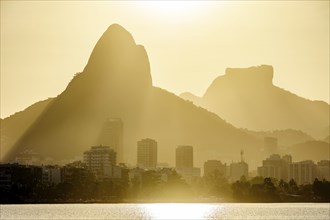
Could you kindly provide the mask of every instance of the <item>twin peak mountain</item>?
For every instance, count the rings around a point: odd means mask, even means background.
[[[131,34],[119,25],[115,24],[109,27],[99,40],[93,50],[86,66],[81,73],[76,74],[65,90],[58,96],[35,104],[23,111],[1,120],[1,161],[12,161],[18,153],[26,149],[31,149],[45,157],[50,157],[56,160],[70,159],[80,155],[91,146],[98,145],[98,137],[107,118],[121,118],[124,125],[123,162],[136,161],[136,144],[138,140],[146,137],[155,139],[158,143],[158,160],[174,165],[174,153],[177,145],[188,144],[194,146],[195,164],[200,167],[203,162],[209,159],[238,159],[240,149],[245,150],[247,161],[262,159],[263,155],[259,153],[263,141],[245,130],[237,128],[225,121],[225,119],[236,126],[262,130],[292,128],[308,132],[321,130],[327,126],[329,121],[328,109],[329,105],[322,102],[313,102],[302,98],[276,87],[272,83],[273,71],[272,67],[266,65],[244,69],[227,69],[225,75],[217,78],[208,89],[203,97],[188,96],[183,97],[194,101],[187,101],[165,90],[152,86],[152,81],[148,56],[143,46],[136,44]]]

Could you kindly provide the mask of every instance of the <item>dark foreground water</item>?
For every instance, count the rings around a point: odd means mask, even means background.
[[[196,219],[258,219],[262,220],[267,219],[286,219],[290,220],[303,219],[330,219],[330,204],[296,203],[264,204],[256,203],[250,204],[232,203],[212,204],[180,203],[162,203],[158,204],[55,204],[47,205],[1,205],[0,215],[0,219],[91,219],[176,219],[185,219],[189,220]]]

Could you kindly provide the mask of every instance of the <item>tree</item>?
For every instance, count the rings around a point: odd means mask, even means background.
[[[314,195],[318,201],[327,202],[329,202],[330,200],[330,182],[325,180],[325,179],[322,181],[320,181],[316,178],[313,183],[312,187]]]
[[[299,189],[294,179],[291,179],[289,182],[288,193],[293,194],[297,194]]]
[[[242,181],[236,181],[236,182],[232,184],[233,195],[234,199],[238,200],[239,201],[249,201],[250,195],[250,183],[245,180],[245,178],[241,178]]]

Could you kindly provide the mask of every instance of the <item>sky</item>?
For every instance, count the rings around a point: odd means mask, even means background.
[[[183,92],[191,92],[196,95],[202,96],[208,87],[217,76],[224,74],[227,67],[246,67],[267,64],[274,66],[274,84],[305,98],[329,102],[329,1],[244,1],[193,1],[189,2],[113,1],[1,1],[1,119],[22,110],[36,102],[51,97],[55,97],[64,90],[74,74],[83,70],[94,46],[107,27],[114,23],[120,24],[132,34],[137,44],[143,45],[146,49],[150,62],[153,85],[165,89],[178,95]]]

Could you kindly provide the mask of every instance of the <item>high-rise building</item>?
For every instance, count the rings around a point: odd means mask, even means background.
[[[176,169],[181,170],[192,170],[193,168],[193,147],[191,146],[181,145],[176,148]]]
[[[222,164],[221,161],[217,160],[209,160],[204,163],[204,176],[206,176],[211,175],[216,173],[216,172],[225,176],[226,172],[226,164]]]
[[[275,178],[279,180],[281,179],[285,181],[289,181],[288,173],[289,171],[289,167],[292,161],[292,157],[290,155],[286,155],[281,158],[279,154],[274,154],[262,162],[262,166],[258,168],[258,175],[264,177],[264,178],[269,177]]]
[[[236,163],[231,163],[230,166],[229,174],[230,180],[231,182],[235,182],[239,180],[244,176],[246,178],[248,178],[248,165],[245,161],[244,163],[243,154],[245,152],[241,151],[240,153],[241,157],[241,161]]]
[[[98,144],[105,145],[103,146],[108,146],[116,152],[118,162],[120,163],[124,162],[123,159],[123,123],[121,119],[119,118],[109,118],[103,125],[101,132],[99,136]]]
[[[278,149],[278,143],[277,138],[271,137],[265,137],[264,140],[264,150],[266,155],[268,156],[274,154],[276,154],[278,150],[277,147]]]
[[[328,181],[330,180],[330,160],[322,160],[317,163],[317,177],[319,180],[323,180],[324,179]]]
[[[196,177],[200,177],[201,169],[193,166],[193,147],[191,146],[185,145],[181,145],[176,148],[176,172],[182,176],[188,183],[191,183]]]
[[[314,162],[310,160],[306,160],[306,161],[295,162],[295,163],[290,164],[289,173],[289,180],[294,179],[298,185],[305,184],[312,184],[317,175],[317,168]]]
[[[230,180],[231,182],[235,182],[239,180],[244,176],[246,178],[248,178],[248,164],[243,161],[244,162],[231,163],[230,166]]]
[[[156,169],[157,165],[157,143],[155,140],[147,138],[148,139],[143,139],[137,142],[137,165],[139,168],[146,169]]]
[[[102,177],[106,176],[110,169],[112,171],[112,167],[116,165],[116,152],[108,146],[104,146],[100,145],[101,146],[92,146],[90,150],[84,152],[84,157],[83,159],[88,169],[98,176]]]
[[[292,156],[290,155],[286,155],[282,156],[282,158],[285,162],[286,160],[286,163],[291,164],[292,162]]]

